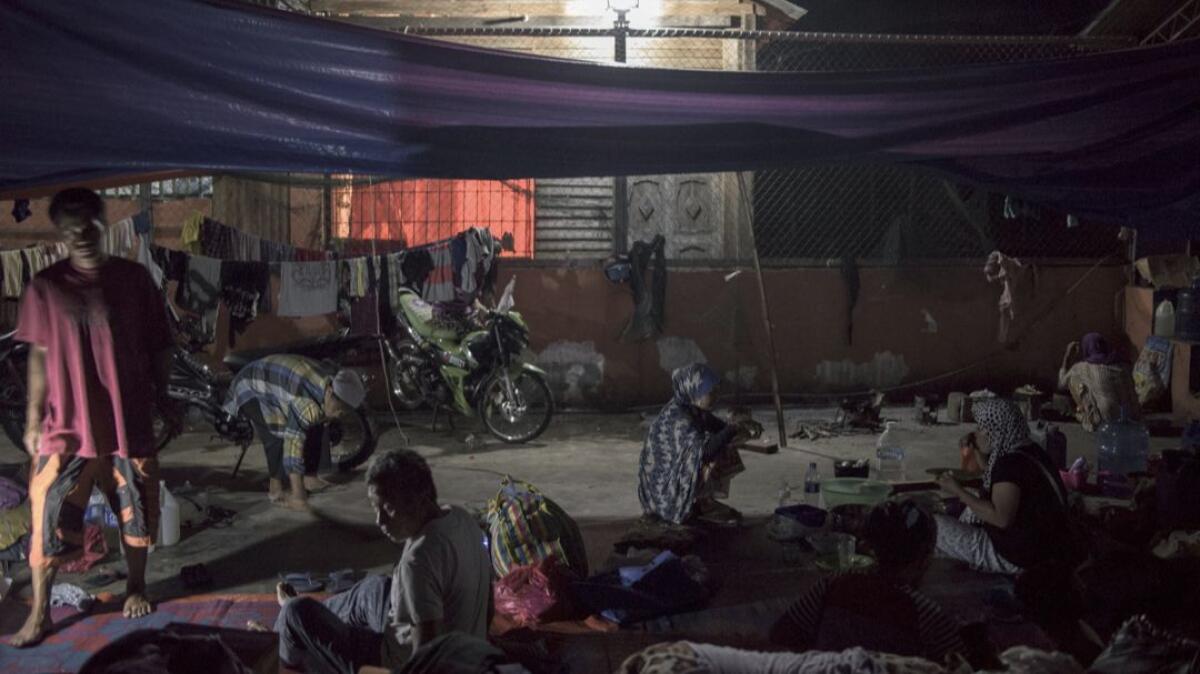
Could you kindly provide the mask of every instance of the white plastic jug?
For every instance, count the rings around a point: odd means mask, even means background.
[[[166,547],[176,545],[180,538],[180,513],[178,501],[168,490],[164,481],[160,483],[160,527],[158,539],[158,544]]]
[[[1153,334],[1157,336],[1169,338],[1174,336],[1176,319],[1174,305],[1170,300],[1163,300],[1156,308],[1154,314],[1154,319]]]

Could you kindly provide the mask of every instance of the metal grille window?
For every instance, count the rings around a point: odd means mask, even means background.
[[[515,251],[505,254],[517,257],[534,257],[534,180],[478,180],[408,179],[374,183],[355,182],[332,187],[333,221],[335,236],[342,239],[400,241],[406,246],[415,246],[448,238],[471,227],[486,227],[497,239],[511,234]]]
[[[213,176],[197,176],[150,182],[150,197],[156,199],[193,198],[211,198],[213,194]],[[137,198],[141,197],[140,186],[135,184],[106,189],[101,191],[102,196],[113,198]]]

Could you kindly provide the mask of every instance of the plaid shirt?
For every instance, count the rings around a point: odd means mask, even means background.
[[[269,356],[251,363],[238,373],[230,388],[224,408],[229,414],[235,414],[247,403],[255,401],[259,404],[264,419],[270,432],[284,440],[284,467],[287,472],[301,472],[303,468],[303,446],[309,428],[325,422],[323,406],[326,388],[331,378],[316,361],[302,356],[281,354]]]

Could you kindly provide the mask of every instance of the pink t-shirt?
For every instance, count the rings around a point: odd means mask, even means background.
[[[151,409],[154,403],[154,357],[173,344],[162,295],[143,266],[131,261],[112,257],[96,270],[80,270],[65,259],[38,274],[23,293],[15,338],[46,349],[47,392],[39,454],[70,454],[88,458],[111,455],[139,458],[155,454]]]

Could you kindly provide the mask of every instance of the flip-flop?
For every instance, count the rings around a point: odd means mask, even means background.
[[[359,573],[352,569],[343,569],[329,573],[329,584],[327,589],[332,593],[336,594],[348,590],[356,584]]]
[[[280,580],[288,584],[300,594],[320,592],[325,588],[325,583],[319,580],[314,580],[312,572],[302,572],[298,573],[288,573],[280,575]]]

